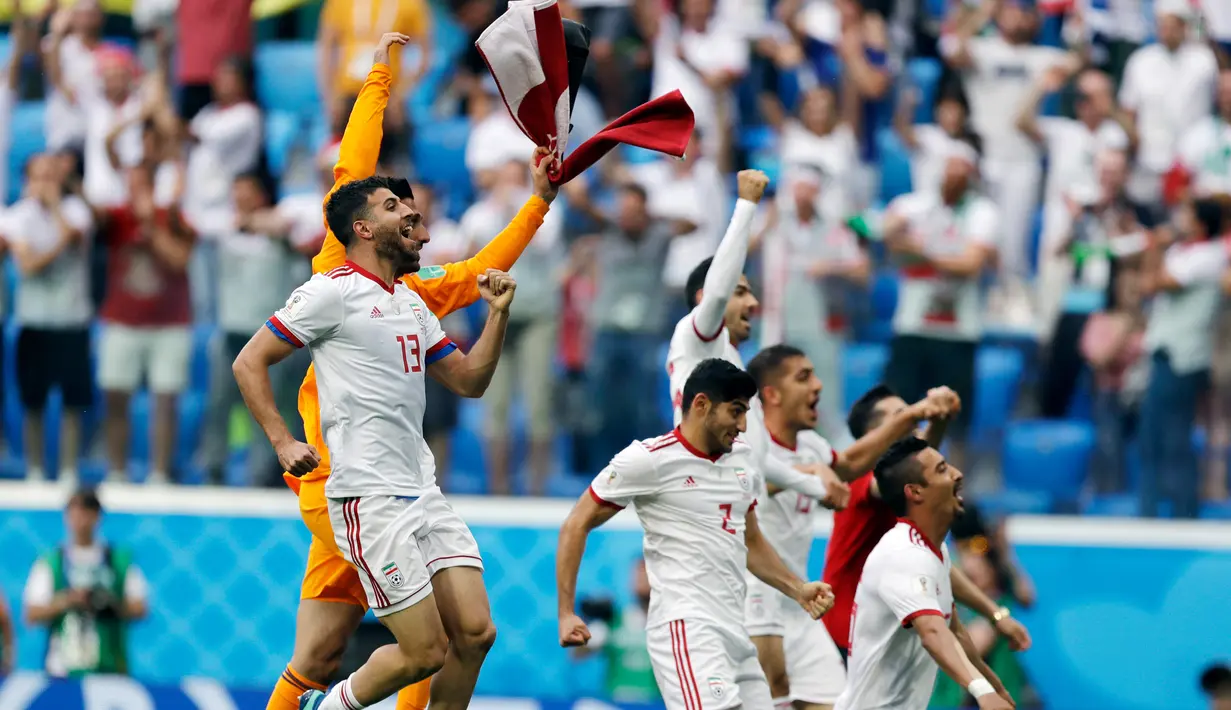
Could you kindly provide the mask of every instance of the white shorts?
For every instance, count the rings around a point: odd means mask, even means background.
[[[175,394],[183,391],[187,384],[192,343],[192,336],[188,326],[134,327],[112,323],[104,323],[99,337],[97,375],[99,387],[105,391],[135,392],[144,380],[150,390],[157,394]]]
[[[346,559],[357,568],[372,611],[377,616],[385,616],[408,608],[431,595],[431,577],[441,570],[455,566],[483,567],[477,544],[467,526],[437,488],[419,497],[373,496],[358,498],[329,498],[327,503],[336,543]]]
[[[646,630],[647,645],[656,680],[667,710],[724,710],[741,706],[750,710],[774,710],[769,687],[757,657],[755,648],[747,637],[698,620],[677,620]]]
[[[747,631],[750,637],[765,636],[782,636],[787,675],[790,683],[791,700],[817,704],[833,704],[845,686],[845,668],[836,646],[823,623],[813,619],[793,600],[759,580],[749,580],[745,614]]]
[[[794,601],[788,598],[779,591],[749,574],[747,581],[747,593],[745,599],[745,619],[747,632],[750,637],[769,636],[784,636],[785,631],[783,614],[784,602],[795,605]]]

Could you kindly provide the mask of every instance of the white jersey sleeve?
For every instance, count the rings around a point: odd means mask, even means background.
[[[942,609],[939,597],[941,580],[936,577],[939,567],[930,551],[915,547],[895,551],[892,569],[884,572],[877,582],[876,592],[904,627],[917,617],[927,615],[945,616],[947,612]]]
[[[657,473],[653,456],[639,440],[631,444],[613,458],[611,462],[594,479],[590,487],[591,495],[600,503],[621,508],[626,507],[640,497],[656,494],[661,486]]]
[[[342,326],[345,311],[340,293],[334,279],[318,274],[293,292],[284,306],[268,319],[266,325],[276,336],[295,347],[299,348],[335,334]]]
[[[426,353],[424,357],[424,366],[430,366],[439,361],[458,348],[456,344],[448,337],[436,315],[429,310],[425,309],[426,313],[423,320],[424,333],[426,340]]]

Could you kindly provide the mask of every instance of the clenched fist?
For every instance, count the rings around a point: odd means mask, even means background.
[[[559,638],[561,647],[572,647],[585,646],[591,638],[591,633],[583,620],[575,614],[566,614],[559,617]]]
[[[769,178],[764,172],[757,170],[743,170],[737,174],[738,198],[755,203],[759,203],[769,183]]]
[[[299,477],[311,472],[320,464],[320,455],[313,446],[292,439],[287,443],[276,447],[276,453],[283,469],[292,475]]]
[[[796,600],[805,611],[814,619],[818,619],[833,607],[835,598],[831,586],[823,582],[816,581],[807,583],[801,586],[796,595]]]
[[[478,277],[478,287],[483,298],[489,305],[490,310],[501,312],[507,312],[512,301],[517,282],[506,272],[495,269],[489,269]]]

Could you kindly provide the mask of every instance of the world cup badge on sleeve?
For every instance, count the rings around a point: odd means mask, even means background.
[[[391,562],[382,567],[382,571],[390,586],[396,588],[400,588],[404,583],[404,578],[396,563]]]

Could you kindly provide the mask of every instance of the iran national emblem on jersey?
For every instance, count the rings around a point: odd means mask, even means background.
[[[725,694],[725,683],[720,677],[710,677],[708,680],[708,686],[713,697],[717,699],[722,699]]]
[[[417,303],[411,303],[410,307],[412,312],[421,326],[425,326],[425,316],[423,308]]]
[[[745,470],[741,468],[735,470],[735,474],[740,484],[741,488],[745,491],[749,491],[751,484]]]
[[[395,588],[399,588],[403,585],[405,580],[400,570],[395,563],[391,562],[382,567],[383,574],[391,586]]]

